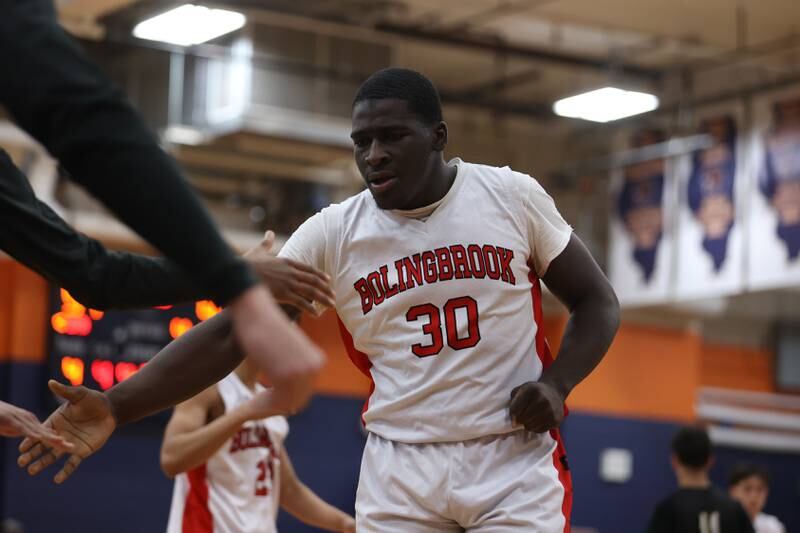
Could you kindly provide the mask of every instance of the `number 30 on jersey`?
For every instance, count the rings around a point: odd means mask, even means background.
[[[437,355],[443,349],[445,336],[448,346],[454,350],[461,350],[473,347],[481,340],[477,302],[468,295],[448,300],[442,309],[430,303],[413,306],[406,312],[406,319],[409,323],[427,319],[427,323],[422,323],[422,333],[429,338],[428,344],[416,343],[411,346],[412,353],[421,358]],[[467,325],[467,334],[459,338],[457,311],[461,309],[465,311]],[[444,315],[444,327],[442,327],[442,315]]]

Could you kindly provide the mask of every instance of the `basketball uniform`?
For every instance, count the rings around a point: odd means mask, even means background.
[[[504,531],[565,531],[571,504],[571,483],[558,433],[531,434],[511,424],[508,409],[511,389],[525,382],[537,380],[551,359],[541,326],[541,291],[538,279],[568,244],[572,230],[557,211],[552,199],[532,177],[508,169],[472,164],[455,159],[456,177],[446,196],[434,205],[409,212],[379,209],[368,190],[323,210],[305,222],[285,244],[279,255],[309,264],[329,274],[337,295],[336,306],[342,337],[352,360],[372,381],[372,389],[362,416],[369,436],[363,459],[356,504],[358,531]]]
[[[274,533],[279,504],[280,470],[279,451],[288,432],[288,423],[284,417],[271,417],[266,419],[248,422],[213,456],[204,464],[177,476],[175,480],[167,533]],[[227,412],[253,397],[252,393],[233,371],[216,385]],[[264,389],[258,384],[257,391]]]

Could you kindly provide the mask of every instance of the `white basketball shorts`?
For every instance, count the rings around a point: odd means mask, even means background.
[[[358,533],[414,532],[462,532],[498,533],[507,532],[545,533],[569,532],[569,518],[572,500],[572,486],[564,449],[557,431],[543,434],[519,431],[503,435],[495,435],[462,442],[422,444],[397,443],[370,433],[364,452],[356,501],[357,529]]]

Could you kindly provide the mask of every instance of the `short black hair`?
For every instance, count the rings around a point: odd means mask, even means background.
[[[729,488],[738,484],[748,478],[753,477],[758,477],[763,481],[765,485],[769,486],[770,477],[767,471],[763,468],[757,465],[749,463],[741,463],[734,466],[730,473],[728,483]]]
[[[711,456],[711,444],[710,439],[705,429],[697,426],[687,426],[682,428],[677,432],[672,441],[672,450],[681,464],[686,467],[693,469],[701,469],[707,465]]]
[[[398,99],[407,102],[410,109],[427,125],[432,125],[442,121],[442,113],[440,96],[436,88],[428,78],[419,72],[409,69],[392,67],[377,71],[364,81],[358,90],[353,102],[353,106],[362,101],[381,99]]]

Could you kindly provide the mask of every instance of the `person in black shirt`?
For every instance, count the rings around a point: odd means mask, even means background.
[[[753,527],[742,506],[711,485],[708,473],[713,461],[710,439],[706,431],[697,427],[684,427],[678,431],[672,442],[671,464],[678,481],[679,490],[659,503],[649,523],[646,533],[753,533]]]
[[[98,309],[157,306],[211,298],[210,293],[192,282],[177,265],[166,259],[107,250],[102,244],[76,231],[48,206],[37,199],[27,179],[14,165],[7,153],[0,149],[0,229],[0,248],[18,261],[64,288],[86,306]],[[247,253],[248,261],[271,290],[278,301],[288,304],[293,309],[313,310],[311,300],[333,305],[332,292],[323,274],[306,265],[274,256],[269,252],[274,236],[269,231],[262,244]],[[65,449],[65,442],[50,429],[41,425],[32,413],[0,401],[0,435],[9,437],[28,436],[41,439],[53,446]]]
[[[92,64],[57,22],[52,0],[0,0],[0,101],[18,125],[40,142],[70,175],[130,227],[177,264],[154,261],[114,291],[116,280],[129,274],[116,268],[100,268],[83,276],[84,299],[94,291],[108,291],[106,304],[126,290],[129,297],[152,288],[147,283],[158,277],[175,281],[161,286],[160,302],[185,298],[186,278],[219,304],[228,306],[231,333],[241,347],[271,379],[277,395],[290,412],[301,408],[310,398],[313,378],[322,366],[323,353],[284,317],[267,288],[259,282],[253,270],[229,248],[183,178],[175,162],[160,147],[157,140],[119,90]],[[56,253],[40,257],[34,268],[52,278],[75,258]],[[88,260],[87,269],[108,265],[108,257],[86,240],[73,251]],[[40,250],[44,235],[37,241],[17,240],[9,251],[13,256],[33,258]],[[20,222],[4,220],[0,230],[7,240],[16,238],[9,230]],[[49,213],[40,210],[37,222],[43,227],[53,223]],[[0,175],[11,190],[15,188],[13,172]],[[63,237],[74,240],[74,230],[65,227]]]

